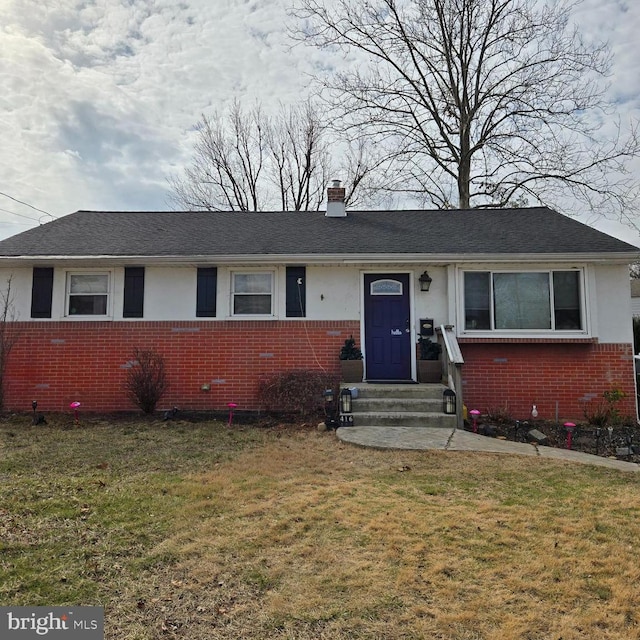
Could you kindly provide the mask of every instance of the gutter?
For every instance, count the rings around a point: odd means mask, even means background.
[[[458,254],[373,253],[359,254],[245,254],[223,255],[128,255],[116,256],[107,254],[74,256],[64,255],[42,255],[0,256],[0,265],[13,266],[26,266],[55,263],[62,265],[132,265],[136,264],[157,265],[181,265],[264,264],[310,264],[363,265],[396,263],[422,265],[447,265],[453,263],[531,263],[550,262],[563,263],[582,262],[616,264],[627,264],[640,260],[640,250],[636,252],[582,253],[560,254],[549,253],[531,254],[476,254],[472,253]]]

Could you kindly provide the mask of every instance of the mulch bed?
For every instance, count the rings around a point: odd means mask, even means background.
[[[599,428],[586,424],[577,424],[571,436],[571,449],[586,453],[640,463],[640,425],[616,425],[611,428],[605,427]],[[550,421],[537,420],[502,422],[492,422],[479,420],[477,429],[479,434],[512,441],[523,442],[534,442],[533,438],[528,433],[535,429],[546,436],[546,440],[538,445],[560,448],[568,448],[568,431],[563,424]],[[473,431],[473,425],[465,423],[465,430]]]

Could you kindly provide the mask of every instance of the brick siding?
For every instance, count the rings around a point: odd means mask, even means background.
[[[123,388],[128,364],[135,348],[152,348],[164,357],[168,375],[169,389],[158,408],[177,407],[198,410],[224,409],[229,401],[236,402],[241,409],[258,409],[256,395],[260,378],[275,372],[292,369],[324,369],[333,374],[339,374],[339,351],[346,338],[359,333],[358,321],[276,321],[142,322],[67,322],[15,323],[10,326],[18,338],[10,354],[5,375],[5,408],[16,411],[28,410],[35,398],[41,411],[66,411],[71,401],[81,401],[83,410],[95,412],[135,410]],[[200,390],[204,383],[210,384],[210,391]]]
[[[575,342],[547,343],[528,339],[520,342],[475,342],[461,339],[461,348],[465,362],[462,373],[463,377],[464,402],[468,409],[476,408],[484,413],[491,409],[504,409],[514,418],[529,419],[533,403],[537,406],[540,418],[555,419],[557,401],[560,419],[584,420],[585,402],[590,402],[591,406],[603,400],[603,392],[617,387],[627,395],[617,406],[622,414],[636,416],[632,345],[628,344],[599,344],[595,342]]]
[[[248,410],[258,409],[257,390],[262,376],[290,369],[323,369],[338,376],[340,369],[338,355],[344,340],[351,335],[359,336],[359,321],[296,321],[74,322],[11,323],[17,340],[10,354],[5,375],[5,408],[15,411],[28,411],[35,398],[41,411],[67,411],[70,401],[81,401],[83,410],[99,412],[135,410],[123,388],[128,363],[135,348],[153,348],[165,358],[170,388],[158,408],[177,407],[198,410],[221,410],[231,401]],[[511,416],[523,419],[529,417],[532,404],[536,404],[541,418],[554,418],[557,400],[561,418],[583,419],[584,399],[600,400],[604,391],[616,386],[628,394],[618,407],[624,414],[635,415],[635,395],[632,352],[630,344],[517,342],[460,340],[465,362],[463,373],[465,405],[485,411],[494,408],[506,408]],[[202,384],[210,384],[210,391],[201,391]]]

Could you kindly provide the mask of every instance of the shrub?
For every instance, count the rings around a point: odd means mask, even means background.
[[[439,343],[433,341],[428,337],[420,337],[418,341],[420,353],[420,360],[429,360],[434,361],[439,359],[442,347]]]
[[[326,389],[331,388],[337,396],[337,389],[340,383],[336,377],[321,371],[305,370],[291,370],[273,374],[261,381],[259,387],[259,398],[261,406],[268,410],[287,412],[297,412],[304,417],[322,410],[324,402],[323,393]]]
[[[342,348],[341,349],[339,357],[340,360],[363,360],[363,355],[360,349],[356,346],[356,342],[352,335],[350,338],[346,339]]]
[[[487,419],[490,423],[494,424],[503,425],[510,424],[514,421],[507,405],[503,407],[498,406],[492,407],[488,407],[486,414]]]
[[[617,404],[626,397],[625,393],[614,384],[610,389],[603,392],[602,397],[604,399],[593,405],[589,403],[585,403],[583,410],[585,418],[590,426],[595,427],[603,427],[608,424],[617,425],[622,421]]]
[[[127,372],[126,380],[124,385],[129,397],[146,415],[154,412],[157,404],[167,390],[168,385],[163,357],[152,349],[140,349],[136,348],[133,353],[131,367]]]

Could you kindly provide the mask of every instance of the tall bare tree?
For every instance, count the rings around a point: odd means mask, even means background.
[[[197,137],[192,165],[185,169],[184,178],[171,178],[173,192],[171,198],[176,204],[187,209],[256,211],[261,207],[260,192],[268,134],[265,118],[258,106],[245,111],[236,100],[226,115],[216,113],[212,118],[203,115],[197,127]]]
[[[325,187],[330,177],[331,165],[326,128],[322,125],[315,109],[310,102],[297,106],[287,109],[281,109],[271,124],[268,142],[268,150],[272,177],[280,197],[281,210],[317,210],[323,202]]]
[[[575,198],[591,211],[624,217],[638,193],[638,184],[629,171],[628,161],[640,155],[640,142],[634,125],[625,133],[620,125],[608,139],[599,138],[599,130],[610,115],[602,81],[610,69],[609,49],[603,44],[587,44],[572,24],[573,0],[556,0],[546,3],[533,0],[297,0],[293,15],[300,20],[296,37],[315,46],[346,50],[358,64],[321,79],[346,129],[387,144],[397,177],[388,187],[418,196],[440,208],[499,207],[533,201],[567,210]]]
[[[324,201],[326,187],[331,179],[338,178],[344,181],[347,192],[347,204],[358,204],[375,192],[372,176],[381,164],[363,141],[336,140],[320,116],[317,108],[310,102],[281,108],[275,116],[267,117],[259,106],[245,108],[236,100],[226,114],[216,114],[212,117],[203,116],[198,126],[198,133],[191,165],[185,169],[184,176],[171,178],[173,204],[186,209],[254,211],[271,209],[288,210],[318,210]],[[340,162],[334,161],[333,155],[339,156]]]
[[[0,409],[4,409],[5,381],[5,374],[9,356],[19,336],[15,328],[15,321],[17,317],[14,305],[14,300],[12,288],[13,273],[7,278],[5,289],[0,292]]]

